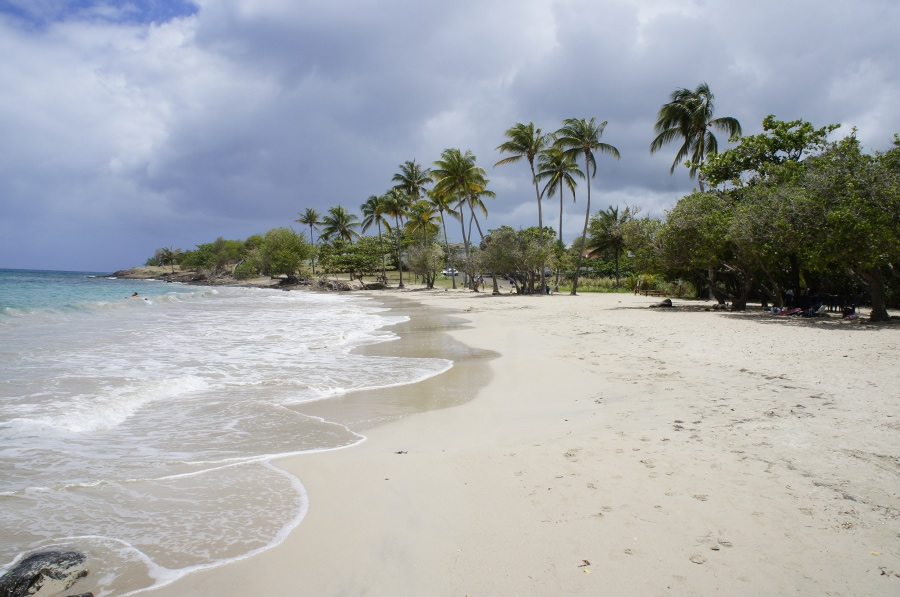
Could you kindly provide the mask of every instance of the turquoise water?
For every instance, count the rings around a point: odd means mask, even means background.
[[[197,569],[244,557],[275,545],[303,519],[308,503],[302,481],[269,464],[278,456],[348,447],[366,439],[358,430],[302,413],[304,403],[326,400],[355,391],[417,382],[447,370],[453,364],[445,359],[384,357],[356,354],[355,348],[397,338],[385,327],[407,320],[360,296],[260,289],[193,286],[155,281],[115,280],[100,273],[0,270],[0,575],[26,553],[52,547],[76,549],[89,555],[90,589],[98,596],[115,594],[115,587],[152,587]]]
[[[0,269],[0,315],[15,316],[45,310],[63,311],[91,309],[129,297],[136,291],[141,297],[152,299],[171,294],[193,292],[196,287],[153,280],[118,280],[103,272],[77,272]]]

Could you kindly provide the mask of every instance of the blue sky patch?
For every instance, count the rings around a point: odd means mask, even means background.
[[[200,8],[190,0],[0,0],[0,14],[9,15],[33,27],[42,28],[56,22],[79,21],[137,24],[161,23],[176,18],[196,14]]]

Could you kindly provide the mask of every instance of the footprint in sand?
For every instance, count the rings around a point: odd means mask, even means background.
[[[639,461],[646,466],[648,468],[655,468],[654,459],[650,458],[646,459],[643,459]]]
[[[708,495],[704,494],[694,494],[692,497],[700,501],[707,501],[708,499]]]

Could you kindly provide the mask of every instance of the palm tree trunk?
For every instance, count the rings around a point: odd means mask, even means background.
[[[402,246],[400,233],[399,218],[395,216],[395,221],[397,228],[397,241],[398,245],[397,249],[398,253],[398,261],[399,281],[398,288],[404,288],[403,278],[402,263]]]
[[[311,262],[313,275],[315,275],[315,251],[314,253],[315,247],[315,240],[313,234],[313,227],[310,223],[310,235],[311,243],[313,248],[313,252]]]
[[[572,289],[570,294],[574,296],[577,294],[577,286],[585,243],[586,235],[589,223],[590,207],[590,200],[591,192],[589,163],[587,155],[585,151],[585,156],[586,166],[585,170],[587,182],[587,198],[586,213],[582,236],[581,239],[581,244],[576,262],[576,270],[574,276]]]
[[[470,256],[469,255],[469,242],[466,234],[464,218],[462,214],[463,212],[463,204],[466,199],[462,199],[459,204],[460,210],[460,217],[462,236],[464,244],[466,263],[464,270],[464,279],[463,284],[464,288],[467,287],[467,282],[469,267]]]
[[[382,259],[382,282],[386,284],[386,269],[385,256],[383,248],[383,241],[380,224],[380,220],[377,220],[379,238],[381,255]]]
[[[541,249],[543,250],[546,245],[546,240],[543,234],[542,211],[541,198],[532,159],[529,159],[530,166],[537,199],[539,223],[539,230],[541,242]],[[540,266],[540,294],[544,296],[546,287],[545,272],[545,260],[542,258]]]
[[[443,230],[445,237],[445,246],[447,258],[448,267],[452,268],[453,267],[450,261],[450,255],[449,242],[446,230],[446,226],[443,214],[443,210],[440,210]],[[452,281],[452,285],[453,289],[456,289],[456,284],[455,275],[451,276]]]

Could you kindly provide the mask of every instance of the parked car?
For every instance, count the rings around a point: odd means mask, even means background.
[[[455,276],[459,273],[457,269],[453,268],[445,268],[445,269],[441,271],[444,276]]]

